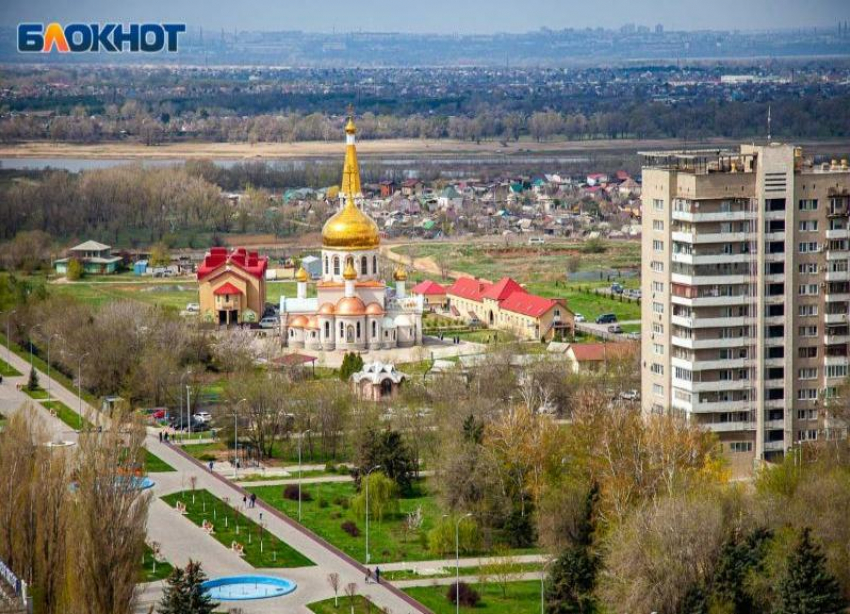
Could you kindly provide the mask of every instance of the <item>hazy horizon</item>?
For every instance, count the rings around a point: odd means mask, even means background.
[[[271,2],[267,0],[243,0],[237,4],[227,0],[149,0],[144,4],[118,5],[112,0],[79,0],[73,4],[57,0],[14,0],[0,6],[0,24],[11,27],[21,22],[121,21],[184,22],[191,29],[272,31],[297,30],[328,33],[357,31],[448,34],[484,34],[529,32],[545,27],[552,29],[599,27],[614,29],[628,23],[652,27],[660,23],[666,30],[762,30],[836,27],[839,21],[850,21],[850,3],[845,0],[752,0],[745,4],[737,0],[715,0],[711,3],[692,0],[608,0],[604,12],[595,9],[600,5],[581,0],[528,0],[520,4],[503,0],[470,0],[463,4],[446,0],[433,0],[426,4],[403,6],[389,0],[362,0],[358,2],[326,0],[307,5],[300,2]]]

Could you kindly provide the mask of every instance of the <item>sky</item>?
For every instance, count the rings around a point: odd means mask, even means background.
[[[201,27],[213,30],[300,30],[318,32],[372,31],[455,34],[506,32],[524,32],[546,27],[553,29],[595,27],[617,28],[626,23],[653,26],[659,23],[669,30],[723,29],[758,30],[819,26],[832,27],[840,20],[850,20],[850,0],[603,0],[417,0],[413,2],[406,0],[0,0],[0,25],[13,26],[23,21],[68,23],[74,21],[169,22],[186,23],[190,29]]]

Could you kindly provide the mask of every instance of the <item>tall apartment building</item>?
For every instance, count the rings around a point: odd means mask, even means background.
[[[830,417],[829,404],[848,374],[850,294],[850,231],[848,227],[850,204],[850,171],[846,161],[815,165],[791,145],[741,146],[739,152],[712,150],[644,153],[642,225],[642,402],[644,411],[681,411],[692,421],[716,433],[735,470],[750,470],[755,460],[777,461],[797,442],[843,435],[841,423]]]

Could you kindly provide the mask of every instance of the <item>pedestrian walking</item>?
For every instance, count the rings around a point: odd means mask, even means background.
[[[379,567],[376,566],[375,575],[377,585],[378,584],[380,584],[380,576],[381,572]]]
[[[243,495],[243,509],[245,509],[248,507],[247,502],[247,496],[245,495]]]
[[[165,443],[168,443],[169,441],[169,433],[166,431],[164,435],[164,439]]]
[[[209,470],[211,472],[213,472],[214,462],[215,461],[210,460],[208,464]]]
[[[256,494],[254,493],[253,492],[250,496],[250,500],[251,504],[250,507],[253,508],[255,507],[256,501]]]
[[[162,443],[163,441],[163,431],[159,431],[159,442]]]

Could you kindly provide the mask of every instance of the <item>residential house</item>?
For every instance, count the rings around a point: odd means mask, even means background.
[[[63,275],[67,274],[68,265],[71,260],[79,260],[85,274],[112,274],[117,272],[122,261],[121,257],[112,255],[112,247],[95,241],[89,240],[67,250],[67,256],[53,262],[56,273]]]

